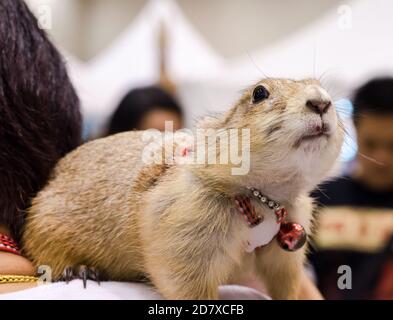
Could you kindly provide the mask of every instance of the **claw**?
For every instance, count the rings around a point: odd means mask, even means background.
[[[69,281],[73,279],[73,268],[71,267],[66,267],[63,273],[64,280],[65,280],[68,285]]]
[[[97,282],[98,285],[100,285],[99,271],[95,268],[91,268],[89,269],[89,273],[90,279],[91,279]]]
[[[87,280],[89,279],[95,281],[100,285],[100,276],[99,271],[95,268],[94,267],[90,268],[88,266],[84,265],[78,265],[80,266],[72,267],[66,267],[63,272],[62,277],[61,275],[60,280],[66,281],[67,285],[71,280],[76,279],[81,279],[83,282],[83,286],[86,290],[87,284]]]
[[[83,285],[86,290],[86,288],[88,275],[89,271],[87,267],[85,265],[81,265],[79,268],[79,273],[78,271],[79,278],[83,280]]]

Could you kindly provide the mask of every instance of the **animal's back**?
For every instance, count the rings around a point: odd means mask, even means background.
[[[141,140],[141,132],[135,131],[115,135],[110,137],[93,141],[82,146],[62,159],[56,167],[48,184],[35,198],[29,211],[23,243],[24,249],[36,266],[49,265],[55,278],[62,273],[65,265],[73,266],[83,264],[95,267],[104,273],[109,269],[112,278],[126,278],[135,276],[141,266],[137,264],[143,260],[140,256],[137,216],[137,210],[142,186],[137,184],[149,183],[149,177],[145,177],[142,182],[136,178],[142,174],[145,166],[140,156],[144,146]],[[124,270],[133,265],[131,276]],[[127,256],[134,258],[128,262]],[[133,248],[134,252],[128,252]]]

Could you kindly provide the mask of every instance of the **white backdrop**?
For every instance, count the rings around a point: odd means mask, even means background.
[[[168,35],[168,72],[178,89],[178,95],[186,111],[186,125],[191,126],[194,119],[206,113],[224,110],[235,100],[241,89],[267,75],[297,78],[308,77],[321,77],[322,82],[331,93],[336,100],[347,97],[353,89],[373,75],[393,74],[393,44],[392,40],[393,20],[391,16],[393,9],[393,0],[350,0],[334,6],[323,15],[286,36],[261,48],[245,49],[243,55],[232,58],[226,58],[214,50],[188,19],[174,0],[149,0],[127,28],[103,50],[86,62],[80,60],[65,50],[62,50],[67,59],[71,77],[80,97],[85,118],[89,130],[93,135],[99,131],[122,97],[130,88],[154,83],[158,80],[158,72],[157,41],[159,26],[164,20]],[[282,19],[294,12],[282,12]],[[307,10],[307,6],[301,5],[298,10]],[[231,33],[222,36],[230,37]],[[277,18],[277,24],[281,23]]]

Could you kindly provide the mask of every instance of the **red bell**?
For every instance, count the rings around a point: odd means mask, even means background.
[[[307,235],[304,228],[300,224],[292,222],[286,222],[281,224],[281,226],[276,238],[279,244],[284,250],[289,251],[295,251],[301,248],[305,243],[307,239]]]

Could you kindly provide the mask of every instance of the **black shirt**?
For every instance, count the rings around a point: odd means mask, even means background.
[[[328,182],[320,186],[312,195],[319,207],[317,216],[321,223],[316,235],[314,247],[311,251],[309,258],[315,269],[319,288],[324,296],[328,299],[372,299],[377,296],[376,292],[378,285],[381,281],[381,274],[385,264],[392,256],[393,210],[393,190],[388,192],[374,192],[360,182],[348,176],[344,176],[333,181]],[[352,271],[352,289],[339,289],[337,282],[340,276],[338,269],[340,265],[348,265]]]
[[[348,176],[344,176],[319,186],[317,190],[312,193],[312,196],[318,201],[316,202],[325,206],[350,205],[360,207],[391,208],[393,208],[393,190],[386,192],[380,192],[372,191],[360,182]]]

